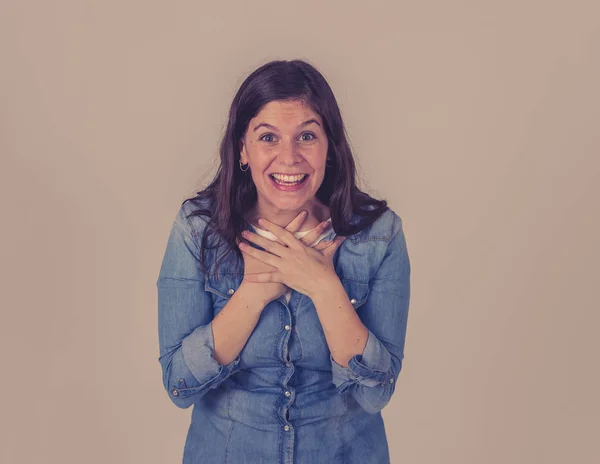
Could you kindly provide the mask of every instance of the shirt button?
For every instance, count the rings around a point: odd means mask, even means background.
[[[289,425],[285,425],[284,428],[285,431],[289,431],[290,430],[290,426]]]
[[[289,331],[291,329],[290,325],[285,325],[284,329],[287,331]]]
[[[178,396],[179,393],[177,389],[173,389],[172,392],[173,396]]]
[[[229,293],[230,295],[234,293],[234,289],[232,288],[231,287],[228,291],[228,295]]]
[[[350,301],[352,305],[356,304],[357,300],[354,298],[353,297]]]
[[[290,397],[291,396],[291,392],[289,391],[285,391],[285,393],[284,393],[286,397]]]
[[[390,378],[389,383],[393,383],[394,382],[394,378]]]
[[[289,368],[293,367],[292,366],[292,363],[290,362],[286,362],[286,366]]]

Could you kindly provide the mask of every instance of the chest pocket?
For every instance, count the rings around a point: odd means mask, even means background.
[[[282,334],[287,334],[281,321],[282,306],[275,302],[271,302],[269,306],[264,308],[255,327],[240,353],[240,362],[238,367],[243,370],[274,366],[279,370],[282,364],[278,355],[278,346]],[[220,274],[217,279],[213,276],[206,277],[205,290],[212,294],[213,307],[213,318],[226,306],[230,299],[239,289],[243,280],[243,274],[232,274]],[[248,378],[236,377],[237,382],[245,382]]]
[[[330,368],[330,362],[329,358],[330,352],[323,329],[312,301],[307,298],[301,308],[297,323],[297,331],[302,351],[302,356],[299,365],[308,369],[323,370]],[[367,302],[370,288],[368,283],[341,277],[340,281],[356,311]]]
[[[208,276],[205,282],[205,290],[212,294],[213,304],[213,315],[216,316],[221,311],[228,301],[231,296],[235,293],[241,284],[243,278],[243,274],[219,274],[217,280],[217,277],[213,275]]]
[[[341,278],[341,282],[354,308],[357,309],[361,306],[367,301],[370,289],[369,284],[365,282],[362,282],[345,278]]]

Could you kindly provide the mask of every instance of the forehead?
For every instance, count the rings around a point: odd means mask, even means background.
[[[281,124],[298,124],[303,122],[308,119],[316,119],[322,124],[320,116],[307,104],[302,101],[296,100],[288,101],[276,100],[270,102],[263,106],[257,115],[251,120],[251,124],[255,125],[264,122],[271,123],[275,122]]]

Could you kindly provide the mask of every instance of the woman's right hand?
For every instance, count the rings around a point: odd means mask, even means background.
[[[277,282],[270,282],[266,283],[258,282],[252,282],[244,280],[241,285],[247,285],[249,291],[259,299],[263,301],[265,306],[271,301],[279,297],[290,289],[285,284]],[[276,268],[251,256],[240,249],[244,262],[244,275],[248,274],[274,271]],[[312,244],[323,232],[330,224],[325,223],[325,225],[321,224],[316,227],[299,240],[308,245]],[[284,228],[292,233],[296,233],[306,218],[302,216],[302,211]],[[285,246],[281,241],[277,240],[277,242]],[[316,248],[319,248],[320,243]]]

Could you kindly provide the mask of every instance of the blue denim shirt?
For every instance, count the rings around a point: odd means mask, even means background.
[[[381,410],[390,402],[403,362],[410,294],[410,264],[401,218],[390,208],[370,226],[347,238],[334,254],[333,262],[338,276],[361,320],[368,330],[368,340],[364,352],[351,358],[347,368],[333,361],[314,305],[309,297],[293,290],[288,303],[283,295],[267,304],[245,346],[236,359],[227,365],[220,365],[213,356],[214,346],[212,320],[224,307],[243,279],[243,267],[234,272],[234,255],[220,263],[218,280],[214,273],[215,250],[207,250],[207,274],[202,273],[199,262],[201,238],[206,218],[185,216],[195,208],[190,201],[180,207],[173,223],[157,281],[159,350],[164,386],[172,402],[181,409],[193,406],[192,417],[185,444],[183,464],[210,463],[381,464],[389,462],[389,451]],[[327,240],[336,235],[332,228]]]

